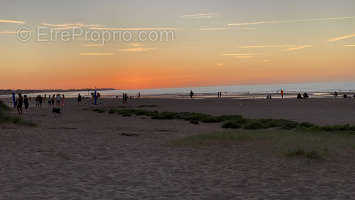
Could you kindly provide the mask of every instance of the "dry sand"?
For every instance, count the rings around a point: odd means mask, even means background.
[[[47,106],[24,114],[24,118],[36,122],[39,126],[34,128],[11,125],[0,125],[0,199],[35,199],[86,199],[186,199],[190,200],[199,199],[319,199],[353,199],[355,194],[355,159],[340,159],[335,162],[311,161],[304,159],[291,159],[269,153],[255,153],[249,144],[201,147],[197,148],[171,145],[171,141],[190,135],[223,131],[218,124],[207,124],[193,125],[185,121],[172,120],[170,121],[154,120],[144,117],[121,117],[117,115],[101,114],[90,111],[93,105],[77,105],[74,100],[67,99],[63,114],[53,115]],[[310,99],[306,101],[289,100],[237,100],[229,99],[181,100],[141,99],[130,102],[126,106],[151,105],[159,106],[151,109],[165,111],[188,111],[215,114],[239,114],[253,118],[270,117],[312,122],[322,124],[332,124],[355,123],[355,99]],[[104,99],[98,107],[109,107],[123,104],[113,99]],[[140,136],[122,136],[121,133],[136,134]]]

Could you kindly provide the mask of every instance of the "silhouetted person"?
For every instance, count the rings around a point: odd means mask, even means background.
[[[26,112],[28,110],[29,106],[29,100],[27,96],[28,95],[24,95],[24,105]]]
[[[62,107],[64,107],[65,101],[65,95],[63,93],[62,97],[61,102]]]
[[[348,98],[347,94],[344,94],[343,96],[344,98]]]
[[[80,104],[82,100],[82,97],[79,93],[78,96],[78,100],[77,98],[78,104]]]
[[[56,99],[56,105],[59,106],[60,106],[61,100],[61,95],[59,94],[57,94]]]
[[[298,93],[297,98],[298,99],[303,99],[301,93]]]
[[[281,89],[281,94],[282,100],[284,97],[284,91],[285,90]]]
[[[307,94],[306,91],[303,95],[304,100],[305,99],[309,98],[308,92]]]
[[[53,94],[51,100],[51,105],[54,106],[55,102],[55,94]]]
[[[42,107],[43,99],[41,95],[39,95],[39,107]]]
[[[19,114],[22,114],[23,100],[23,98],[20,92],[18,95],[18,97],[16,101],[16,107]]]
[[[192,99],[194,95],[193,91],[191,89],[190,94],[190,98]]]
[[[48,100],[48,105],[51,105],[51,95],[49,95]]]
[[[36,107],[39,107],[39,95],[37,95],[35,99],[36,105]]]

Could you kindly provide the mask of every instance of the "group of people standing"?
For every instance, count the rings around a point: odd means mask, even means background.
[[[14,93],[13,95],[13,104],[14,106],[17,110],[19,114],[22,114],[23,112],[23,106],[27,112],[30,106],[30,102],[32,101],[32,98],[27,96],[28,95],[22,95],[20,92],[17,96],[16,98]],[[64,93],[63,95],[59,94],[52,94],[54,95],[49,95],[48,100],[49,107],[50,106],[55,106],[53,105],[60,106],[64,106]],[[46,95],[42,96],[43,95],[37,95],[35,98],[35,107],[37,108],[41,108],[44,101],[45,102],[47,100],[47,96]]]
[[[64,106],[65,100],[64,102],[65,98],[65,95],[64,94],[60,95],[62,94],[52,94],[54,95],[49,95],[48,100],[48,105],[52,106],[56,105],[57,106]]]

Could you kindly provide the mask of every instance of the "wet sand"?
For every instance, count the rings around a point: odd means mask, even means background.
[[[205,124],[193,125],[186,121],[172,120],[167,121],[155,120],[144,117],[122,117],[117,115],[101,114],[90,111],[94,106],[90,104],[77,105],[75,101],[67,99],[62,115],[54,115],[46,105],[41,109],[31,108],[31,112],[23,114],[25,119],[33,121],[39,125],[35,128],[0,124],[0,199],[190,199],[344,199],[352,199],[355,194],[355,158],[340,158],[335,161],[312,161],[304,159],[291,159],[266,152],[254,152],[252,144],[242,143],[234,145],[199,147],[184,147],[172,145],[172,141],[187,136],[204,133],[212,133],[222,131],[219,124]],[[154,105],[158,107],[144,108],[163,111],[179,111],[200,112],[212,114],[240,114],[246,117],[257,118],[277,118],[305,121],[321,124],[332,124],[355,123],[355,99],[312,99],[300,101],[294,99],[280,100],[244,100],[222,99],[188,100],[140,99],[129,102],[126,106],[135,108],[141,105]],[[104,99],[98,107],[123,106],[121,102],[114,99]],[[138,136],[123,136],[122,133],[137,134]]]

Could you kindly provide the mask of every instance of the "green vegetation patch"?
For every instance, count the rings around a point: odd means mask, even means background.
[[[313,131],[340,132],[355,133],[355,126],[350,125],[348,124],[344,125],[326,126],[318,126],[311,123],[305,122],[300,123],[295,121],[280,119],[247,119],[242,116],[238,115],[227,115],[215,116],[207,114],[202,113],[188,112],[163,112],[140,109],[133,109],[111,108],[109,111],[110,114],[118,114],[127,117],[134,115],[139,116],[147,116],[153,119],[166,120],[172,120],[177,119],[189,121],[193,124],[206,123],[222,123],[222,128],[235,129],[260,130],[264,129],[277,128],[285,130],[297,130],[299,129]],[[106,112],[106,110],[99,109],[95,109],[94,111],[100,113]]]
[[[10,111],[10,108],[1,101],[0,102],[0,124],[3,123],[10,123],[27,126],[36,126],[36,124],[32,122],[23,120],[21,117],[15,116],[11,116],[7,113]]]

